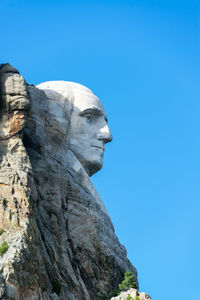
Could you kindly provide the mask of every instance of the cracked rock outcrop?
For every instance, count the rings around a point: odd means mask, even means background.
[[[137,289],[131,288],[129,290],[119,293],[121,294],[115,297],[113,297],[109,300],[126,300],[128,296],[129,300],[136,300],[134,299],[143,300],[152,300],[150,296],[147,294],[143,292],[141,293],[139,293]]]
[[[64,112],[61,103],[54,104],[44,91],[27,83],[17,70],[8,64],[3,64],[0,69],[0,231],[0,246],[5,242],[8,248],[0,254],[0,299],[31,300],[41,299],[97,300],[104,294],[109,294],[123,278],[123,274],[128,270],[133,273],[137,283],[137,274],[136,270],[127,258],[126,249],[119,242],[108,214],[85,169],[71,150],[66,148],[68,135],[68,123],[70,123],[70,106]],[[65,107],[71,105],[64,100]]]

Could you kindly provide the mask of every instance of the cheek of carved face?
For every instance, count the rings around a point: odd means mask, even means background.
[[[112,141],[112,136],[109,128],[107,124],[107,120],[104,109],[99,99],[95,96],[91,94],[88,93],[84,94],[80,94],[75,97],[74,107],[71,118],[69,137],[69,147],[80,161],[84,168],[90,176],[92,175],[102,168],[103,162],[103,157],[106,143]]]

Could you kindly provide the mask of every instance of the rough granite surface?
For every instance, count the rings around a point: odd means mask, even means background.
[[[8,249],[0,258],[0,299],[7,300],[38,300],[62,299],[77,300],[97,300],[104,294],[109,294],[123,278],[123,274],[128,270],[132,272],[137,280],[137,274],[136,270],[127,258],[126,249],[119,242],[108,214],[88,175],[72,152],[64,147],[67,142],[67,126],[59,127],[57,117],[53,114],[49,100],[43,91],[27,83],[17,70],[8,64],[3,64],[0,69],[0,195],[0,247],[4,241],[8,244]],[[62,109],[58,106],[56,112]],[[66,115],[66,123],[69,117]]]

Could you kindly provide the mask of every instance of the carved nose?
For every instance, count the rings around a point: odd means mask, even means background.
[[[105,144],[112,141],[113,138],[111,133],[110,129],[107,124],[105,126],[101,128],[99,132],[97,138],[98,136],[98,139],[103,141]]]

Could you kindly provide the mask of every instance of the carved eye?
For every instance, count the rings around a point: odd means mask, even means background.
[[[83,116],[87,119],[87,121],[91,122],[93,118],[92,114],[87,114]]]

